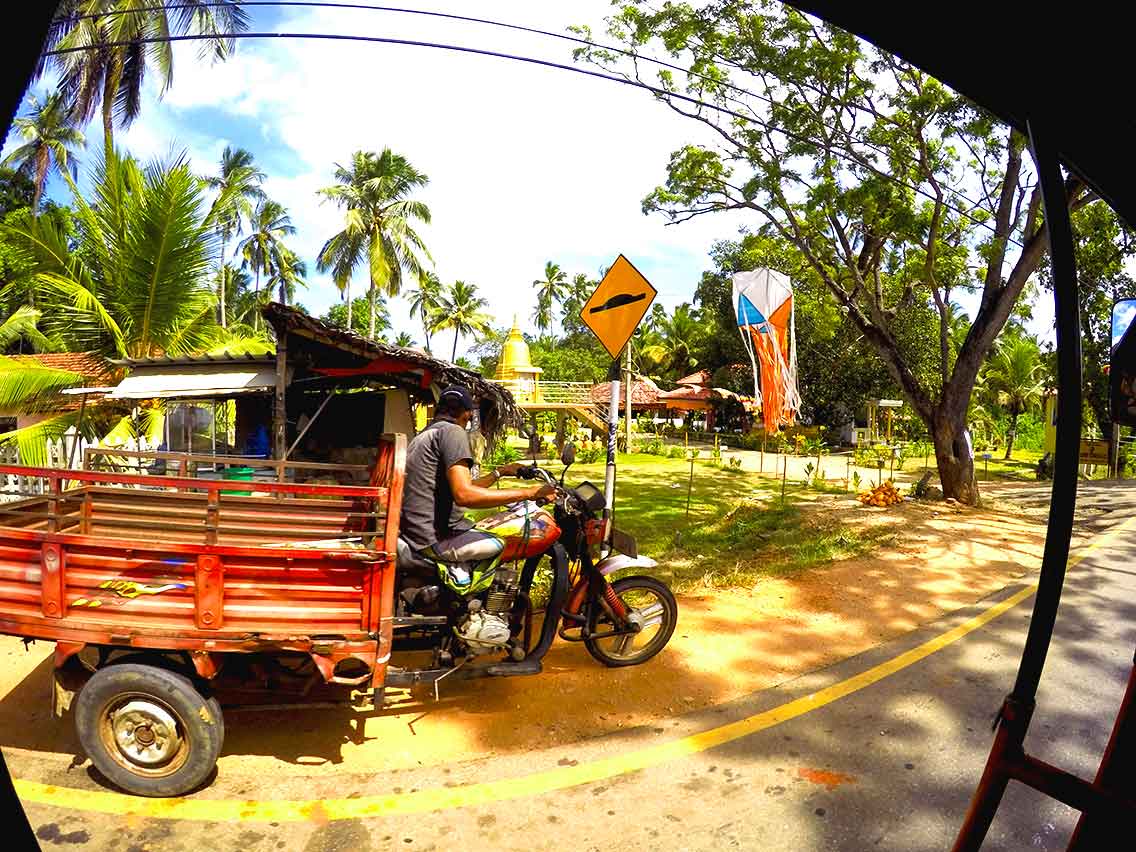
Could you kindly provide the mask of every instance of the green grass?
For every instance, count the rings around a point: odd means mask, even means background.
[[[751,586],[762,576],[789,575],[836,560],[868,553],[896,538],[894,528],[856,529],[829,513],[811,512],[802,506],[820,492],[790,483],[786,489],[786,502],[782,506],[779,481],[695,461],[689,518],[686,510],[690,462],[653,456],[621,454],[617,459],[615,524],[636,538],[640,552],[661,562],[654,573],[680,591],[701,587]],[[573,465],[566,480],[572,484],[587,479],[602,488],[604,465]],[[840,489],[824,488],[829,493]]]
[[[988,462],[982,458],[983,452],[976,453],[975,464],[975,475],[980,485],[984,482],[1009,481],[1036,481],[1036,466],[1043,453],[1039,451],[1025,450],[1014,450],[1010,460],[1003,460],[1004,450],[997,452],[991,452],[991,458]],[[920,475],[926,469],[923,458],[909,460],[904,467],[904,471]],[[937,471],[933,454],[930,459],[930,470]],[[932,479],[932,484],[937,483],[937,475]]]

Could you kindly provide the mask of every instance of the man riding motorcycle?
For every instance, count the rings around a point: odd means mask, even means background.
[[[460,577],[469,570],[466,566],[497,556],[503,547],[502,540],[496,536],[476,530],[459,507],[474,509],[499,507],[525,500],[546,501],[556,493],[549,484],[514,489],[494,489],[490,487],[506,476],[515,476],[522,465],[510,463],[476,479],[472,478],[473,456],[468,431],[474,408],[472,397],[464,387],[454,385],[445,389],[437,402],[435,419],[408,444],[398,546],[400,566],[421,564],[421,558],[449,564],[450,570]],[[411,586],[402,594],[408,604],[413,602],[417,589]]]

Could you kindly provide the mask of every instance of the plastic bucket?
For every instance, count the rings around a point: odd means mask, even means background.
[[[251,482],[253,481],[254,469],[250,467],[240,466],[234,466],[223,469],[222,474],[222,480]],[[248,495],[251,491],[239,490],[222,490],[221,494],[244,495]]]

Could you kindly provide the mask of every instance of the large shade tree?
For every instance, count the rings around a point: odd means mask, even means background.
[[[428,206],[410,196],[428,184],[427,176],[413,167],[406,158],[386,148],[380,153],[356,151],[349,167],[336,165],[335,184],[319,191],[325,198],[333,201],[345,210],[344,228],[327,241],[318,256],[317,267],[321,272],[331,272],[333,279],[345,296],[350,326],[351,307],[350,280],[356,268],[366,263],[368,272],[370,309],[369,336],[374,337],[376,297],[381,293],[394,297],[400,293],[405,277],[419,283],[425,278],[430,255],[415,229],[418,223],[429,224],[431,216]]]
[[[661,211],[674,222],[733,210],[754,227],[790,242],[888,369],[900,391],[931,433],[944,494],[971,503],[978,499],[965,416],[977,373],[1030,277],[1039,269],[1048,247],[1040,193],[1024,153],[1025,139],[912,65],[778,3],[717,0],[699,8],[669,3],[656,10],[641,3],[625,3],[610,21],[610,34],[635,53],[666,51],[691,74],[663,70],[646,82],[661,89],[660,100],[674,111],[705,127],[713,143],[685,146],[671,155],[666,182],[645,198],[644,212]],[[937,317],[938,369],[932,377],[919,376],[896,328],[897,318],[911,306],[933,310]],[[949,307],[954,294],[974,291],[979,304],[958,354],[952,352]],[[584,47],[579,55],[638,81],[649,66],[611,51]],[[1093,200],[1080,180],[1071,174],[1066,181],[1067,200],[1074,211]],[[707,107],[680,100],[678,94],[694,97]]]
[[[224,36],[247,31],[249,16],[238,0],[180,0],[176,2],[141,2],[137,0],[61,0],[45,46],[45,55],[37,67],[36,78],[52,68],[58,73],[61,87],[76,119],[84,124],[101,113],[106,150],[112,149],[114,126],[126,127],[139,116],[142,106],[144,81],[153,74],[158,78],[161,95],[172,86],[174,70],[174,44],[161,39],[173,35],[201,35],[199,56],[225,59],[233,50],[233,38]]]

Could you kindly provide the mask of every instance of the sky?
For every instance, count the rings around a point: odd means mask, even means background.
[[[1112,331],[1111,336],[1113,347],[1117,344],[1136,316],[1136,300],[1126,300],[1115,305],[1112,320]]]
[[[475,282],[497,326],[508,326],[516,314],[524,330],[533,332],[534,280],[542,277],[546,260],[594,278],[622,252],[649,278],[668,309],[692,298],[714,241],[735,235],[743,222],[706,221],[668,228],[660,216],[643,216],[640,200],[664,178],[669,152],[690,141],[708,141],[700,130],[637,90],[571,73],[491,58],[414,47],[356,43],[267,39],[242,41],[228,62],[198,62],[195,44],[176,45],[173,86],[160,101],[152,88],[140,118],[115,141],[143,161],[185,149],[197,173],[215,173],[225,145],[247,147],[268,176],[263,188],[287,207],[298,233],[287,242],[308,262],[308,288],[297,293],[297,300],[318,315],[340,298],[329,277],[315,272],[315,259],[322,244],[342,226],[342,212],[318,198],[315,191],[332,183],[335,163],[348,163],[352,151],[394,149],[431,179],[420,197],[432,211],[432,224],[420,229],[441,280]],[[356,10],[253,9],[250,31],[339,32],[461,44],[572,63],[570,43],[468,23]],[[562,32],[572,23],[589,23],[599,30],[610,5],[604,0],[578,0],[570,4],[482,1],[449,10]],[[390,302],[393,327],[423,342],[420,322],[409,320],[404,300]],[[97,123],[88,129],[92,160],[102,135]],[[352,283],[355,296],[363,293],[367,275],[361,269]],[[65,200],[67,190],[55,179],[48,193]],[[446,9],[437,1],[407,4],[407,8]],[[441,333],[447,355],[453,335]]]
[[[352,151],[392,148],[430,178],[420,197],[432,210],[432,223],[420,230],[441,279],[476,283],[496,326],[509,326],[516,315],[523,330],[533,331],[534,279],[541,278],[546,260],[556,262],[568,273],[595,276],[623,252],[657,289],[668,310],[692,298],[714,242],[759,225],[756,214],[723,213],[668,227],[661,215],[643,216],[640,200],[664,179],[669,153],[686,144],[714,144],[711,130],[671,112],[645,92],[568,72],[480,56],[408,46],[273,38],[242,41],[226,63],[199,62],[195,43],[175,45],[174,85],[161,99],[152,79],[141,118],[115,140],[144,162],[185,150],[198,174],[214,174],[226,144],[249,149],[268,176],[264,187],[269,196],[285,205],[298,232],[287,242],[308,263],[308,287],[296,299],[318,316],[341,297],[328,276],[317,273],[314,261],[322,244],[342,226],[342,212],[316,195],[332,182],[335,163],[348,163]],[[250,31],[347,33],[440,42],[511,52],[572,64],[571,43],[469,23],[362,10],[253,8]],[[405,0],[406,8],[451,11],[562,32],[571,24],[587,23],[601,36],[609,0],[574,0],[571,4],[481,0],[459,4]],[[423,331],[400,298],[389,304],[394,332],[408,330],[420,345]],[[1033,331],[1052,340],[1052,300],[1047,295],[1034,311]],[[102,137],[97,122],[89,128],[91,159]],[[360,269],[352,283],[355,296],[364,293],[367,275]],[[47,194],[66,200],[65,187],[53,179]],[[452,333],[444,332],[434,349],[448,352]]]

